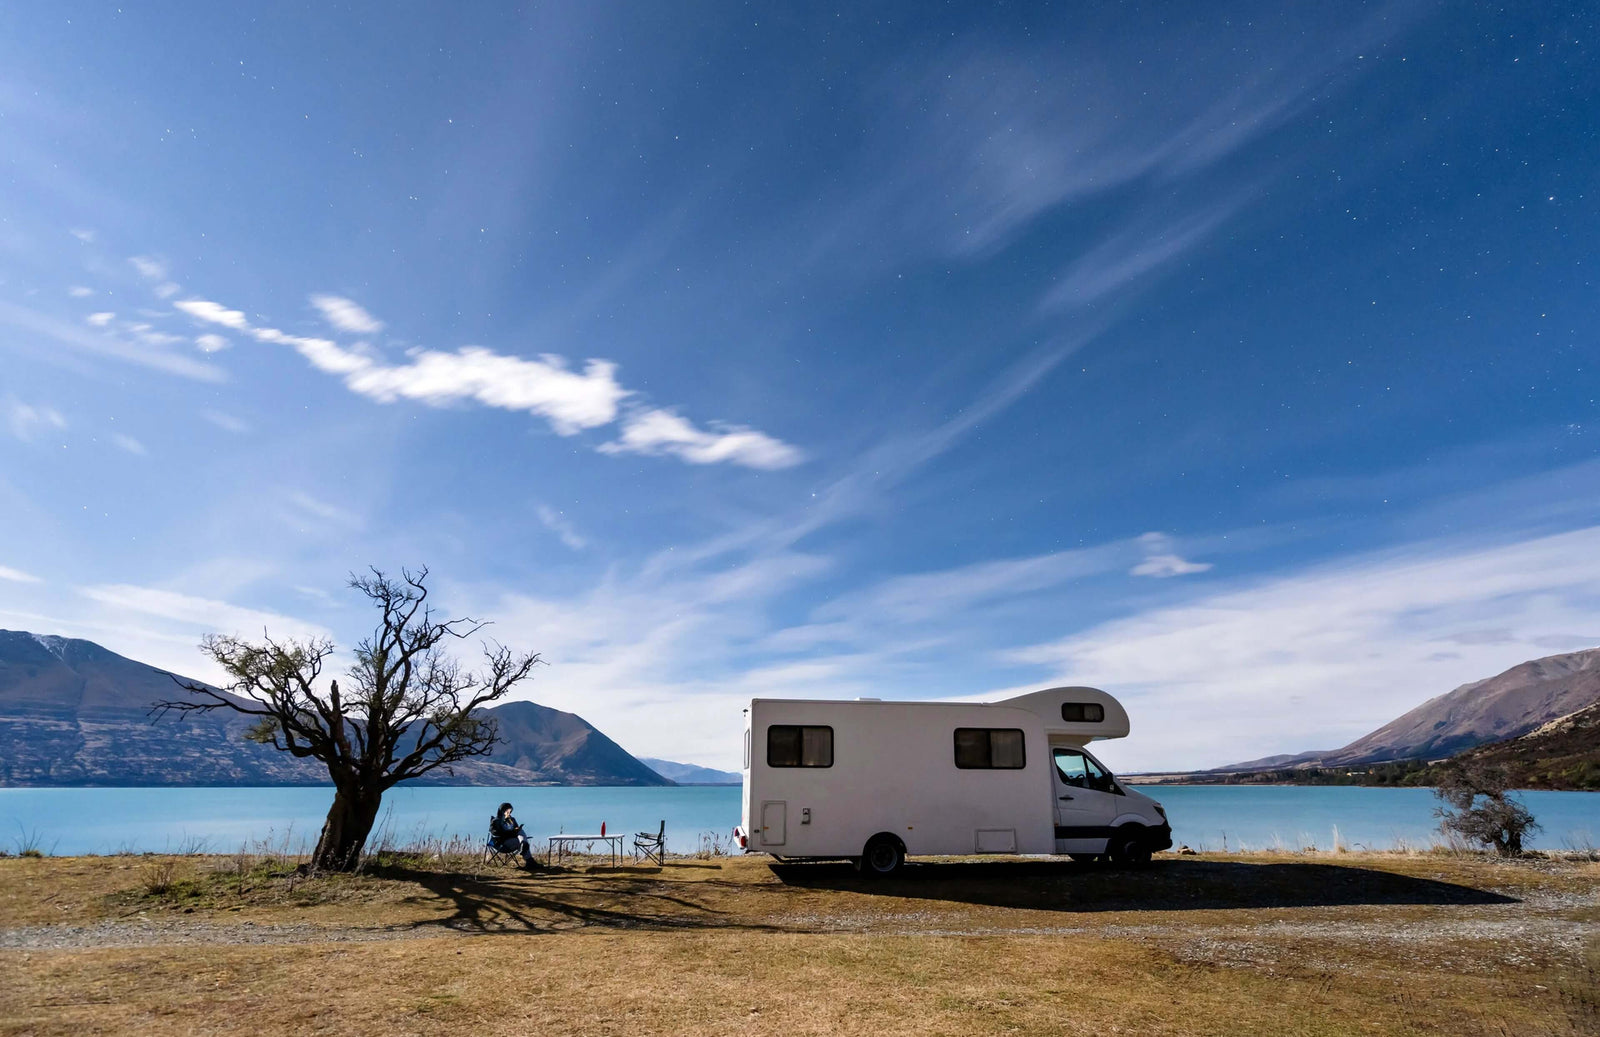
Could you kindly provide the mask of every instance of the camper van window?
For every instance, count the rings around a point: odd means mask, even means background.
[[[1023,769],[1025,765],[1024,738],[1021,729],[995,729],[959,728],[954,732],[955,764],[959,769]]]
[[[1061,705],[1061,712],[1063,721],[1071,723],[1099,723],[1104,721],[1104,706],[1098,703],[1088,703],[1068,702]]]
[[[1092,759],[1085,756],[1084,760],[1088,779],[1088,788],[1104,792],[1116,793],[1120,792],[1112,776]]]
[[[769,767],[815,767],[825,768],[833,766],[833,728],[826,726],[773,725],[768,728],[767,762]]]
[[[1055,765],[1058,771],[1061,781],[1065,784],[1083,788],[1088,788],[1088,782],[1085,757],[1079,752],[1063,749],[1056,749],[1053,753]]]

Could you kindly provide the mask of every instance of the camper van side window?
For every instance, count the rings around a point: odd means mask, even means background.
[[[833,729],[828,726],[772,725],[768,729],[767,764],[771,767],[813,767],[825,768],[833,766]]]
[[[1061,704],[1061,712],[1063,721],[1071,723],[1099,723],[1104,721],[1104,706],[1098,703],[1081,703],[1069,702]]]
[[[997,729],[959,728],[954,732],[955,764],[959,769],[1023,769],[1025,765],[1024,737],[1021,729]]]

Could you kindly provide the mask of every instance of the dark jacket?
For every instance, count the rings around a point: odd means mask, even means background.
[[[490,833],[491,837],[497,844],[507,843],[516,844],[518,836],[522,834],[522,828],[513,816],[502,817],[497,815],[491,819]]]

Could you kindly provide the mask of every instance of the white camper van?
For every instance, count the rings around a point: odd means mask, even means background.
[[[1128,714],[1111,695],[1093,688],[1063,686],[990,703],[754,699],[745,714],[742,820],[734,837],[747,852],[765,852],[781,858],[850,858],[867,874],[886,875],[898,870],[906,855],[1011,854],[1065,854],[1081,860],[1104,856],[1126,864],[1147,861],[1151,853],[1171,846],[1170,828],[1160,804],[1121,783],[1083,747],[1092,740],[1127,736]]]

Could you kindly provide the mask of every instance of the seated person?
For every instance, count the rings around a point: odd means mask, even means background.
[[[512,813],[512,804],[508,802],[501,804],[497,812],[491,819],[490,839],[495,848],[501,852],[514,853],[520,852],[527,868],[531,870],[536,867],[530,846],[521,825],[516,820]]]

